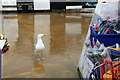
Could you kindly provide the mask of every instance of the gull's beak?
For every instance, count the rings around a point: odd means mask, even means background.
[[[46,34],[43,34],[43,36],[46,36]]]

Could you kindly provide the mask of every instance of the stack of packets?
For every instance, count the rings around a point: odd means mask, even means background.
[[[90,27],[94,27],[93,28],[97,34],[120,34],[120,20],[115,20],[111,21],[105,20],[101,21],[103,20],[98,19],[98,22],[97,20],[95,26],[94,24],[90,25]]]

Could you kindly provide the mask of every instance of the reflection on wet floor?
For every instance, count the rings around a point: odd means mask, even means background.
[[[10,48],[8,52],[7,53],[3,55],[4,60],[3,61],[3,78],[80,78],[76,69],[84,41],[88,28],[91,18],[91,16],[83,16],[80,14],[67,14],[47,13],[36,13],[22,14],[24,13],[19,14],[13,13],[15,14],[9,13],[11,14],[0,14],[1,19],[0,20],[1,24],[0,29],[0,33],[3,33],[5,37],[7,37],[10,44]],[[44,60],[36,60],[35,54],[34,51],[34,46],[36,43],[37,38],[36,38],[39,33],[43,33],[48,35],[42,39],[44,43],[46,48],[41,56],[45,58]]]
[[[50,36],[51,34],[50,43],[50,54],[53,55],[59,54],[62,55],[64,54],[66,48],[65,41],[65,22],[66,24],[65,19],[65,15],[61,16],[62,15],[55,15],[55,17],[53,17],[54,15],[53,13],[50,18]]]
[[[39,62],[42,62],[38,60],[34,60],[34,68],[35,74],[39,74],[40,75],[45,72],[45,69],[42,63]]]

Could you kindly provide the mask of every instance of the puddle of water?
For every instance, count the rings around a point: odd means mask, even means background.
[[[0,33],[3,33],[5,37],[7,37],[10,44],[10,46],[9,51],[5,54],[3,56],[3,75],[2,73],[3,78],[80,78],[76,69],[83,45],[87,32],[89,24],[90,24],[91,16],[90,17],[86,17],[79,14],[67,14],[47,13],[35,13],[28,14],[20,13],[22,14],[17,14],[13,13],[15,14],[0,14],[0,24],[2,24],[0,28]],[[46,48],[43,52],[43,55],[40,56],[40,58],[46,58],[43,60],[35,60],[37,59],[34,52],[34,46],[36,43],[37,38],[36,38],[39,33],[43,33],[48,35],[47,36],[42,38]],[[76,17],[78,16],[79,18]]]

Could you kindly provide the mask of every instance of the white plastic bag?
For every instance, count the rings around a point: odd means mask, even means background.
[[[97,5],[96,8],[95,13],[103,19],[109,19],[110,21],[116,19],[118,19],[118,8],[119,10],[118,4],[119,0],[99,0]]]

